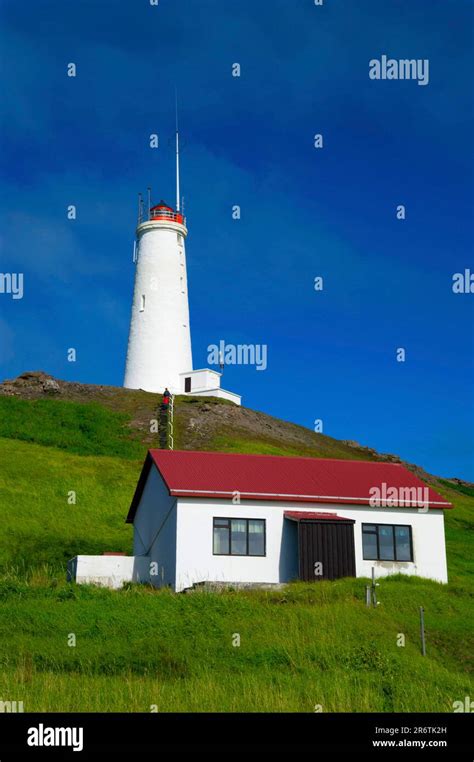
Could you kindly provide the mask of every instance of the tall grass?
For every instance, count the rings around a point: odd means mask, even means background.
[[[24,702],[25,711],[149,711],[153,703],[162,711],[312,711],[319,703],[324,711],[452,711],[452,702],[473,694],[468,674],[470,614],[462,591],[447,601],[444,587],[427,581],[387,580],[380,587],[381,606],[376,610],[364,607],[364,580],[341,580],[336,583],[292,584],[283,592],[233,592],[180,595],[133,586],[120,592],[61,584],[37,585],[12,577],[0,585],[0,696]],[[418,604],[426,606],[428,657],[420,655],[418,624]],[[405,647],[398,646],[400,632],[405,636]],[[75,647],[68,644],[72,633],[76,639]]]

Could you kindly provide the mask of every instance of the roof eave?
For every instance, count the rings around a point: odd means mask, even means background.
[[[365,506],[374,509],[401,508],[416,508],[421,510],[425,507],[417,504],[386,506],[381,505],[377,506],[371,505],[369,497],[365,498],[326,496],[316,496],[285,494],[259,493],[246,493],[238,490],[230,491],[190,490],[174,489],[170,489],[170,495],[177,497],[189,498],[232,499],[238,491],[240,500],[260,500],[280,502],[319,503],[326,503],[337,505],[342,505],[347,504]],[[432,501],[428,505],[428,510],[438,510],[451,509],[455,506],[448,502],[444,502],[436,503]]]

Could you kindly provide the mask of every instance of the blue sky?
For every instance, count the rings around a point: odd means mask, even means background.
[[[461,0],[326,0],[321,8],[309,0],[160,0],[156,8],[146,0],[41,0],[27,5],[3,0],[1,8],[5,90],[2,106],[3,153],[1,272],[24,272],[24,299],[0,293],[0,378],[12,377],[26,370],[42,369],[66,380],[122,385],[134,272],[131,260],[137,192],[151,185],[156,199],[174,200],[173,154],[174,88],[178,87],[182,141],[182,186],[189,229],[187,252],[194,367],[206,366],[207,345],[218,342],[268,344],[268,369],[262,372],[248,366],[226,368],[222,386],[243,394],[245,405],[312,428],[316,418],[323,421],[324,433],[395,453],[438,474],[474,479],[473,294],[453,294],[453,273],[473,270],[472,2]],[[369,60],[381,57],[430,59],[430,82],[369,80]],[[313,134],[323,133],[324,149],[314,149]],[[148,147],[151,132],[161,137],[158,150]],[[77,220],[67,220],[67,205],[76,204]],[[324,277],[324,291],[314,292],[314,277]],[[395,219],[398,204],[406,205],[406,220]],[[65,76],[69,61],[77,65],[76,78]],[[233,221],[230,210],[240,204],[243,218]],[[397,347],[406,349],[406,362],[396,362]],[[67,362],[67,348],[76,348],[77,362]],[[235,62],[241,65],[240,79],[230,75]]]

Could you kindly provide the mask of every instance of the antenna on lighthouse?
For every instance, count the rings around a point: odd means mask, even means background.
[[[140,225],[142,221],[142,194],[140,193],[138,193],[138,225]]]
[[[148,195],[148,220],[150,220],[151,214],[151,188],[149,185],[147,189]]]
[[[179,165],[179,141],[178,118],[178,107],[177,92],[175,88],[175,109],[176,131],[176,211],[179,212],[180,210],[180,188]]]

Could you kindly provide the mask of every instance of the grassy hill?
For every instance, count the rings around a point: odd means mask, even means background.
[[[147,447],[157,442],[149,427],[159,400],[155,394],[56,382],[58,389],[40,373],[24,379],[0,385],[0,502],[2,509],[0,552],[0,700],[24,700],[25,711],[149,711],[153,704],[161,711],[313,711],[317,704],[325,711],[452,711],[452,703],[474,693],[469,677],[472,666],[472,532],[474,512],[474,492],[468,484],[439,479],[416,469],[456,506],[446,514],[446,527],[450,583],[446,586],[414,578],[394,578],[380,582],[378,610],[364,607],[365,580],[353,579],[310,584],[294,583],[281,592],[235,592],[180,595],[134,586],[118,592],[66,584],[64,563],[76,553],[101,553],[108,550],[132,552],[132,530],[124,521]],[[341,442],[269,416],[212,399],[178,397],[176,407],[177,447],[368,459],[397,459],[347,442]],[[424,659],[419,653],[418,607],[425,606],[428,654]],[[241,647],[231,645],[234,633],[241,634]],[[400,634],[405,635],[405,647],[396,645]]]

